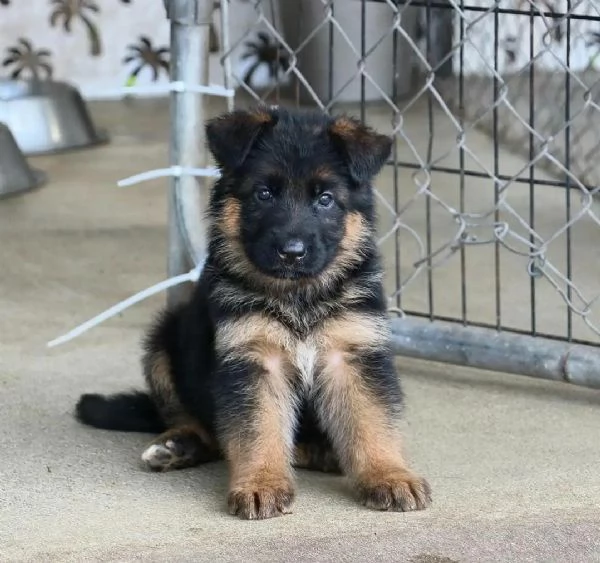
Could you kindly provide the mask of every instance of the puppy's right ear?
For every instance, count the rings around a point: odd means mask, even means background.
[[[329,133],[334,143],[342,153],[348,165],[350,173],[354,180],[361,184],[368,183],[378,174],[390,155],[393,141],[391,137],[379,133],[361,123],[358,119],[342,115],[334,120],[329,127]]]
[[[234,170],[243,164],[253,145],[261,134],[276,125],[278,118],[276,110],[261,107],[253,110],[237,110],[227,113],[209,121],[206,125],[205,130],[209,148],[219,167]]]

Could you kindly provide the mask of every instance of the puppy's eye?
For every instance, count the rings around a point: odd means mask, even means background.
[[[318,197],[317,201],[320,206],[328,208],[329,206],[330,208],[334,201],[332,194],[328,192],[321,193]]]
[[[258,187],[255,191],[255,196],[261,201],[266,201],[270,200],[273,196],[272,192],[267,187],[261,186],[262,187]]]

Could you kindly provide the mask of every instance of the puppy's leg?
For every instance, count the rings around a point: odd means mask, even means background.
[[[220,440],[229,464],[230,478],[228,505],[230,513],[246,519],[262,519],[289,513],[294,494],[291,466],[291,452],[293,445],[293,430],[295,411],[291,387],[283,374],[281,362],[272,357],[270,366],[262,366],[249,361],[241,361],[223,366],[222,377],[228,379],[229,389],[222,388],[217,416],[220,424]]]
[[[282,348],[277,345],[275,335],[269,330],[268,321],[250,318],[237,322],[235,326],[224,327],[218,332],[221,364],[215,376],[215,397],[220,444],[229,464],[230,480],[228,499],[229,512],[246,519],[262,519],[289,513],[294,495],[291,463],[296,415],[296,398],[289,378],[290,368]]]
[[[185,410],[178,396],[173,373],[169,356],[165,350],[155,344],[154,348],[147,351],[143,359],[144,374],[153,401],[159,413],[167,428],[177,426],[186,415]]]
[[[372,331],[368,330],[368,318],[361,323],[363,333],[351,323],[347,326],[332,326],[329,340],[324,351],[324,362],[316,380],[315,406],[322,425],[329,434],[344,471],[354,482],[363,504],[373,509],[406,511],[423,509],[431,503],[430,488],[426,481],[413,473],[408,467],[401,453],[401,439],[395,424],[401,401],[401,396],[392,356],[387,349],[384,336],[378,334],[374,326]]]
[[[154,471],[166,471],[190,467],[219,459],[220,455],[213,441],[205,430],[199,424],[191,423],[174,427],[157,437],[144,451],[141,457],[148,468]]]
[[[184,468],[219,459],[219,454],[216,441],[199,421],[195,420],[185,409],[178,397],[168,356],[165,351],[155,350],[150,350],[144,358],[145,375],[152,397],[161,417],[168,429],[149,444],[142,454],[142,460],[149,469],[156,471],[165,471]]]

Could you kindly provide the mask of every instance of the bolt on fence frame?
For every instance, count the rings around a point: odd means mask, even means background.
[[[600,388],[600,350],[594,346],[544,337],[502,331],[501,328],[478,327],[465,318],[462,325],[457,324],[457,319],[444,319],[438,316],[423,320],[416,315],[408,314],[391,320],[393,347],[397,355],[430,360],[551,380],[563,381],[587,387]],[[171,26],[171,49],[172,80],[204,84],[208,83],[209,29],[214,3],[208,0],[164,0]],[[169,230],[169,274],[175,275],[187,270],[190,257],[199,264],[198,255],[206,250],[202,214],[208,197],[207,189],[190,176],[173,177],[170,199]],[[183,166],[204,166],[207,154],[204,148],[204,95],[187,92],[172,92],[171,97],[171,164]],[[178,302],[185,297],[181,288],[169,295],[169,304]],[[221,21],[224,28],[227,24],[226,11],[221,11]],[[450,8],[446,2],[435,3],[435,8]],[[433,2],[419,2],[426,5],[429,12]],[[226,81],[231,77],[226,68]],[[360,112],[365,112],[363,99]],[[404,166],[396,161],[393,166]]]

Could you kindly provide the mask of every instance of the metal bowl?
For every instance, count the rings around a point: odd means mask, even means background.
[[[19,148],[9,128],[4,124],[0,122],[0,198],[19,194],[41,186],[46,180],[46,175],[41,171],[31,168],[28,164],[23,154]]]
[[[14,80],[0,79],[0,122],[4,122],[9,126],[18,145],[23,153],[27,155],[49,154],[98,145],[108,141],[108,135],[103,131],[97,131],[87,110],[85,103],[76,88],[64,82],[29,80]]]

